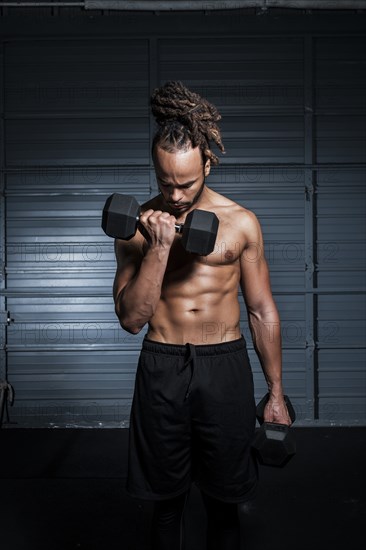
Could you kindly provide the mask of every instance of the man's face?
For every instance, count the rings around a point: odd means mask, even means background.
[[[202,192],[205,185],[205,177],[210,173],[210,163],[209,159],[204,166],[201,153],[199,146],[185,151],[168,152],[157,146],[154,152],[154,164],[158,185],[164,201],[172,214],[176,216],[189,209],[196,203]]]

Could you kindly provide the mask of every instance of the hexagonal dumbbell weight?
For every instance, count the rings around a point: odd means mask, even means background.
[[[102,227],[105,233],[111,237],[125,240],[129,240],[135,235],[139,221],[141,207],[134,196],[115,193],[107,199],[103,210],[102,221]],[[185,224],[175,224],[176,233],[182,233],[182,246],[189,252],[201,255],[209,255],[213,250],[215,245],[219,223],[216,215],[212,212],[196,209],[187,214]]]
[[[296,443],[290,427],[284,424],[264,422],[264,409],[269,397],[269,393],[267,393],[258,404],[256,410],[256,415],[258,420],[261,425],[254,438],[252,445],[257,455],[258,459],[261,464],[272,466],[283,467],[292,457],[296,452]],[[287,395],[284,398],[292,423],[296,418],[295,411]]]

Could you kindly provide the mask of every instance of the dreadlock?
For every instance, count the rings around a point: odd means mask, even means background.
[[[190,148],[199,146],[204,160],[210,159],[213,165],[219,164],[219,158],[211,151],[209,142],[214,141],[220,150],[225,153],[224,147],[221,140],[221,132],[216,122],[220,120],[221,116],[215,106],[199,95],[189,90],[179,81],[169,81],[163,86],[154,90],[150,101],[152,112],[159,127],[154,137],[152,145],[152,153],[156,145],[169,152],[174,152],[178,150],[186,151]]]

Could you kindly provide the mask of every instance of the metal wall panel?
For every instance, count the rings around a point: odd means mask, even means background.
[[[134,194],[141,203],[156,193],[157,187],[150,159],[150,141],[153,130],[147,102],[151,88],[169,79],[179,79],[216,104],[223,117],[222,126],[226,155],[221,157],[221,166],[212,168],[208,185],[255,212],[261,221],[273,290],[282,320],[285,389],[296,406],[299,425],[366,422],[365,341],[365,115],[364,40],[359,36],[271,35],[267,34],[226,36],[218,24],[216,33],[203,37],[189,35],[172,38],[146,30],[139,39],[123,37],[123,20],[120,37],[26,40],[11,40],[5,44],[4,79],[6,232],[6,305],[13,321],[7,329],[8,378],[17,393],[10,419],[23,426],[127,426],[138,353],[145,331],[134,337],[121,329],[114,314],[111,290],[115,267],[113,243],[100,229],[101,210],[107,196],[114,191]],[[248,341],[258,399],[265,390],[265,381],[251,343],[244,304],[241,297],[241,328]]]
[[[8,44],[5,57],[6,133],[6,156],[8,172],[6,185],[7,287],[7,306],[14,320],[8,329],[7,341],[9,377],[17,394],[11,417],[21,425],[125,425],[131,402],[137,354],[142,335],[133,340],[121,328],[115,316],[111,293],[115,266],[113,242],[101,230],[101,210],[108,195],[115,191],[134,194],[142,202],[150,197],[148,88],[149,60],[148,39],[103,41],[50,41],[46,44],[35,41]]]
[[[316,185],[316,284],[320,291],[317,302],[318,385],[319,419],[345,422],[362,421],[366,416],[366,349],[365,345],[366,289],[366,246],[366,169],[366,42],[364,37],[324,38],[315,39],[316,105],[316,149],[318,162],[332,165],[318,171]],[[335,166],[339,162],[348,164],[342,167]]]

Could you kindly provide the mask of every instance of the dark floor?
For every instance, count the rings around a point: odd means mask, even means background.
[[[126,471],[128,430],[56,429],[43,430],[1,429],[0,434],[0,550],[149,550],[148,529],[153,505],[149,502],[133,500],[127,496],[124,487]],[[297,442],[297,454],[282,470],[260,466],[260,487],[257,499],[248,510],[242,524],[246,550],[336,550],[348,547],[353,550],[366,547],[366,428],[293,428]],[[193,484],[185,518],[187,543],[186,550],[205,550],[205,516],[199,491]]]

